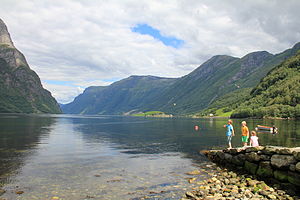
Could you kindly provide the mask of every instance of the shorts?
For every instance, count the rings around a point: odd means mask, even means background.
[[[242,136],[242,142],[247,143],[248,141],[248,136]]]
[[[228,135],[230,136],[227,136],[227,140],[230,144],[231,143],[232,135]]]

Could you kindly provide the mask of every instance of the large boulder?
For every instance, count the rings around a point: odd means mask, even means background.
[[[295,166],[295,170],[299,172],[300,172],[300,162],[298,162]]]
[[[220,160],[224,160],[225,158],[225,153],[221,151],[219,151],[218,150],[217,155]]]
[[[258,165],[254,163],[248,162],[250,161],[245,161],[245,167],[244,165],[245,169],[245,170],[254,175],[255,173],[256,175],[256,171],[258,167]]]
[[[232,162],[232,157],[234,157],[230,154],[226,153],[224,155],[225,160],[230,163]]]
[[[281,149],[283,149],[283,147],[269,146],[267,146],[262,150],[263,154],[272,155],[274,154]]]
[[[276,152],[278,154],[289,155],[293,155],[293,153],[294,149],[292,148],[279,148],[281,149],[277,149]]]
[[[299,162],[300,160],[300,152],[296,151],[294,151],[293,154],[296,160],[297,159]]]
[[[256,152],[252,152],[250,153],[246,153],[245,155],[246,159],[250,162],[258,162],[260,159],[260,154],[259,156]]]
[[[275,179],[276,179],[282,182],[288,182],[288,173],[285,171],[280,170],[276,170],[275,169],[274,174]]]
[[[245,149],[247,150],[244,150],[248,153],[252,152],[256,152],[264,150],[266,148],[263,146],[258,146],[256,147],[249,147]]]
[[[243,166],[245,161],[245,155],[243,154],[238,154],[240,155],[233,156],[232,159],[232,163],[239,166]]]
[[[288,181],[294,185],[299,186],[300,188],[300,174],[298,173],[289,171],[288,174]]]
[[[260,163],[256,173],[258,176],[266,178],[267,177],[273,177],[273,170],[271,166],[270,161],[264,161],[260,162]]]
[[[295,163],[296,162],[296,158],[295,160],[294,156],[288,155],[273,155],[271,158],[271,162],[272,166],[274,166],[278,168],[288,168],[289,166],[290,165]]]
[[[270,161],[271,157],[272,156],[268,155],[261,154],[260,157],[261,160],[264,161]]]

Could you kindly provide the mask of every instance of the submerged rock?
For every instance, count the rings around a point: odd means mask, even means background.
[[[195,171],[188,172],[185,174],[190,175],[198,175],[202,173],[198,170],[193,170]]]
[[[193,183],[197,178],[189,178],[188,181],[189,183]]]
[[[14,192],[19,195],[20,195],[24,193],[24,191],[18,190]]]
[[[0,189],[0,196],[4,194],[6,191],[2,189]]]

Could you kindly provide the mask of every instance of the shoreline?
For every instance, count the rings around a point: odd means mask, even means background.
[[[187,191],[181,199],[182,200],[205,200],[214,199],[218,200],[249,199],[253,200],[266,199],[288,199],[286,200],[300,199],[297,195],[295,191],[291,190],[285,190],[278,185],[267,184],[266,182],[260,180],[255,176],[246,174],[242,171],[233,171],[229,169],[223,168],[216,165],[212,165],[215,167],[216,172],[207,179],[199,182],[194,182],[195,186],[193,190]],[[196,174],[191,180],[197,178]]]
[[[300,177],[300,147],[291,148],[274,146],[258,146],[260,147],[237,148],[218,150],[213,150],[201,151],[200,153],[208,158],[216,169],[214,174],[209,178],[203,181],[197,182],[197,186],[192,191],[186,192],[182,200],[191,199],[250,199],[254,200],[263,199],[300,199],[300,180],[296,177]]]

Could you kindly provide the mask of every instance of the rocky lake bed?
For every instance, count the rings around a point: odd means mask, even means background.
[[[195,174],[189,180],[194,186],[193,190],[187,191],[181,200],[185,200],[190,199],[195,200],[218,199],[222,200],[237,199],[245,200],[274,199],[286,199],[290,200],[295,199],[300,199],[296,194],[296,191],[290,190],[286,190],[281,187],[277,184],[267,184],[263,181],[259,180],[256,176],[249,175],[241,171],[233,171],[223,168],[221,168],[214,164],[212,164],[210,168],[214,168],[214,172],[210,172],[208,173],[210,177],[208,179],[201,181],[197,181],[197,174],[200,174],[200,171],[193,171],[186,174]]]
[[[187,199],[258,199],[299,199],[300,187],[299,183],[300,161],[300,147],[291,148],[272,146],[260,146],[258,147],[236,148],[221,150],[216,150],[202,151],[201,153],[207,156],[212,161],[218,164],[213,164],[211,168],[215,168],[214,173],[209,173],[210,177],[207,180],[196,182],[196,177],[191,178],[196,185],[193,191],[186,192],[186,193],[182,200]]]

